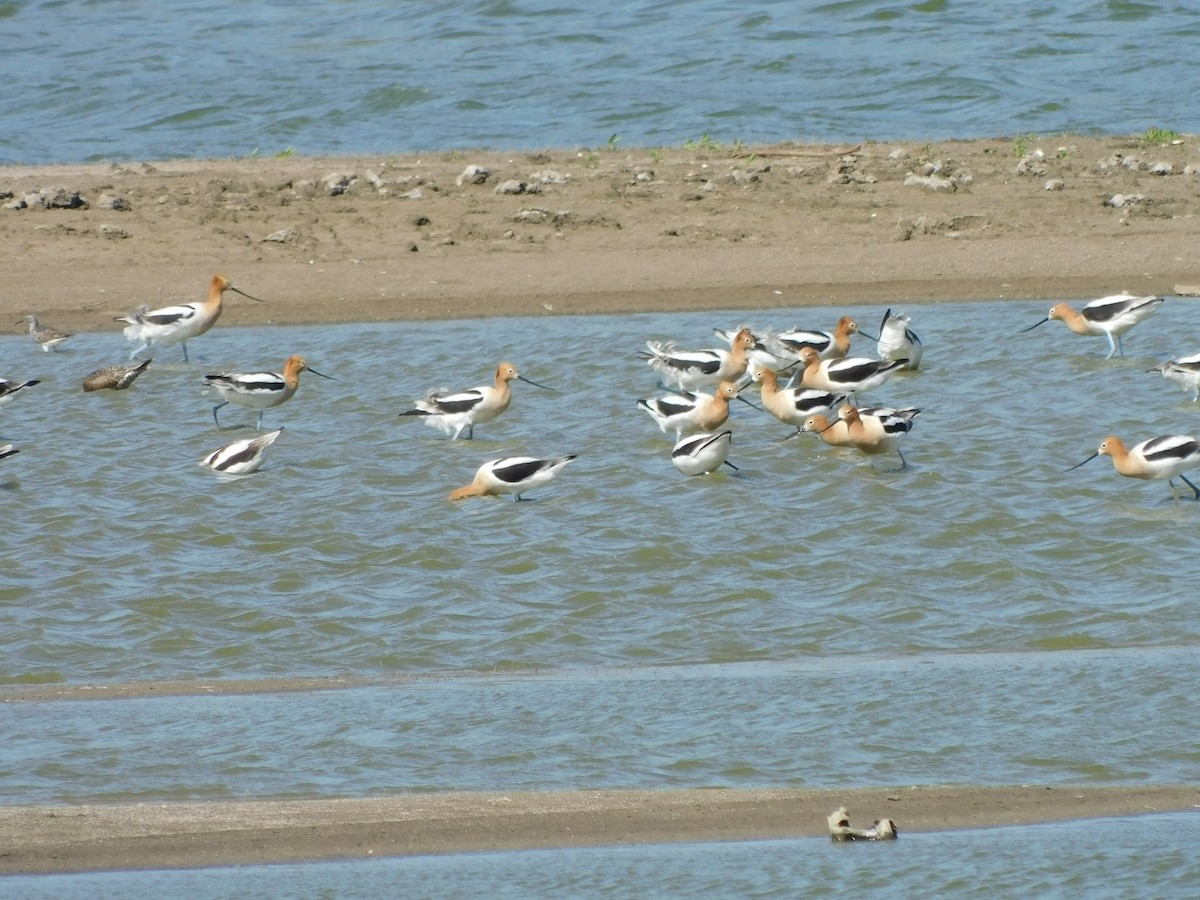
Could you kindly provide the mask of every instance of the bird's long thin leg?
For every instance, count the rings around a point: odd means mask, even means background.
[[[1193,490],[1195,500],[1200,500],[1200,489],[1188,479],[1184,475],[1180,474],[1180,478]]]

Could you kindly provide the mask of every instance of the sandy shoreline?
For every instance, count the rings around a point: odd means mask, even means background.
[[[113,335],[106,343],[84,334],[67,346],[82,371],[124,359],[115,317],[135,308],[202,299],[211,274],[220,271],[264,303],[231,298],[216,329],[253,324],[302,324],[520,315],[532,316],[735,308],[768,320],[773,310],[798,306],[974,300],[1093,298],[1122,290],[1171,295],[1199,285],[1200,142],[1147,145],[1138,138],[1057,136],[1020,145],[1010,139],[827,147],[659,148],[531,153],[461,152],[410,157],[254,159],[0,168],[0,227],[8,285],[0,301],[11,335],[28,312],[59,329]],[[779,791],[660,791],[406,796],[380,799],[0,808],[0,873],[227,864],[408,853],[793,836],[825,833],[825,815],[841,802],[863,823],[887,814],[904,830],[973,827],[1197,808],[1198,786],[1064,787],[1021,786]],[[231,682],[20,686],[0,692],[0,703],[285,690],[250,679]],[[36,377],[45,358],[31,344],[3,361],[0,377]],[[296,679],[295,691],[342,688],[337,679]],[[470,164],[489,169],[487,179],[458,181]],[[40,196],[75,208],[39,208]]]
[[[917,787],[868,789],[603,791],[416,795],[344,800],[179,803],[57,807],[0,807],[0,874],[241,865],[390,856],[663,843],[792,838],[827,835],[826,815],[844,803],[854,821],[867,825],[876,818],[892,818],[903,833],[1192,810],[1200,804],[1200,787]]]
[[[0,311],[15,321],[31,311],[62,330],[119,332],[112,319],[144,303],[153,307],[202,298],[209,279],[218,270],[265,303],[232,299],[219,325],[399,320],[438,317],[568,314],[723,308],[758,310],[807,305],[1010,298],[1084,298],[1117,292],[1166,293],[1200,282],[1200,259],[1193,253],[1200,186],[1200,147],[1189,137],[1177,144],[1147,145],[1138,138],[1057,136],[1025,144],[1002,138],[920,145],[887,143],[843,147],[679,148],[524,153],[460,152],[413,157],[247,159],[1,169],[0,229],[10,290],[0,297]],[[458,182],[470,165],[488,169],[486,180]],[[38,208],[42,200],[71,204],[76,193],[87,208]]]

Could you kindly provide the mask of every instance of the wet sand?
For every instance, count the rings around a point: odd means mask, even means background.
[[[422,854],[827,836],[826,816],[841,804],[849,808],[852,823],[866,827],[876,818],[893,818],[900,832],[974,828],[1195,809],[1200,802],[1200,787],[1122,787],[1088,788],[931,786],[874,789],[601,791],[416,795],[346,800],[180,803],[97,806],[0,808],[0,874],[239,865]]]
[[[289,324],[502,315],[543,315],[740,308],[761,313],[800,305],[1012,298],[1089,298],[1119,292],[1170,294],[1200,284],[1200,258],[1196,254],[1200,146],[1190,137],[1178,144],[1146,145],[1135,138],[1057,137],[1028,144],[1025,158],[1004,138],[919,145],[866,143],[857,147],[665,148],[517,154],[458,152],[426,157],[249,159],[1,169],[0,229],[8,288],[0,297],[0,310],[12,324],[31,311],[59,330],[120,332],[113,318],[136,308],[203,299],[211,276],[220,270],[263,304],[231,296],[219,326],[271,322]],[[471,165],[489,170],[485,181],[457,183]],[[75,195],[87,208],[38,208],[38,197],[70,205]]]
[[[1134,138],[1060,136],[1030,143],[1023,158],[1011,139],[847,147],[659,148],[509,154],[494,152],[344,159],[253,159],[1,169],[0,230],[7,279],[0,310],[10,324],[31,312],[60,330],[119,334],[114,318],[136,308],[203,299],[209,279],[219,270],[262,303],[231,296],[218,326],[737,308],[767,321],[774,309],[808,305],[1010,299],[1087,299],[1126,290],[1148,294],[1200,294],[1199,224],[1200,148],[1194,139],[1151,147]],[[916,787],[858,790],[668,791],[418,795],[348,800],[0,808],[0,873],[229,864],[409,853],[824,835],[826,814],[844,802],[858,825],[886,815],[904,831],[975,827],[1194,809],[1200,804],[1200,786]],[[347,684],[321,678],[278,683],[254,681],[22,686],[0,691],[0,702],[23,703],[213,693],[333,689]],[[40,356],[31,343],[29,355],[2,360],[4,377],[36,377]],[[86,371],[124,358],[101,359],[83,337],[72,346]],[[460,179],[470,165],[490,170],[485,180]]]

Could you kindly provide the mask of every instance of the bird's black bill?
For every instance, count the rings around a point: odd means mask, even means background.
[[[743,396],[739,393],[735,397],[755,409],[761,411],[763,411],[761,407],[758,406]]]
[[[1069,468],[1064,471],[1071,471],[1077,469],[1094,459],[1101,454],[1095,453],[1090,456],[1081,462]]]
[[[1017,333],[1025,333],[1032,330],[1048,321],[1050,321],[1050,317],[1047,317],[1032,325],[1022,330]]]
[[[524,382],[532,385],[539,388],[553,391],[555,389],[542,385],[520,375],[517,375],[516,378]]]

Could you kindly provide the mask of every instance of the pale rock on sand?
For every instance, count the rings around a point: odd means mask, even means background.
[[[841,806],[827,817],[831,838],[835,841],[871,841],[894,840],[898,839],[898,831],[893,820],[889,819],[882,819],[876,820],[872,828],[863,830],[850,827],[848,813],[845,807]]]

